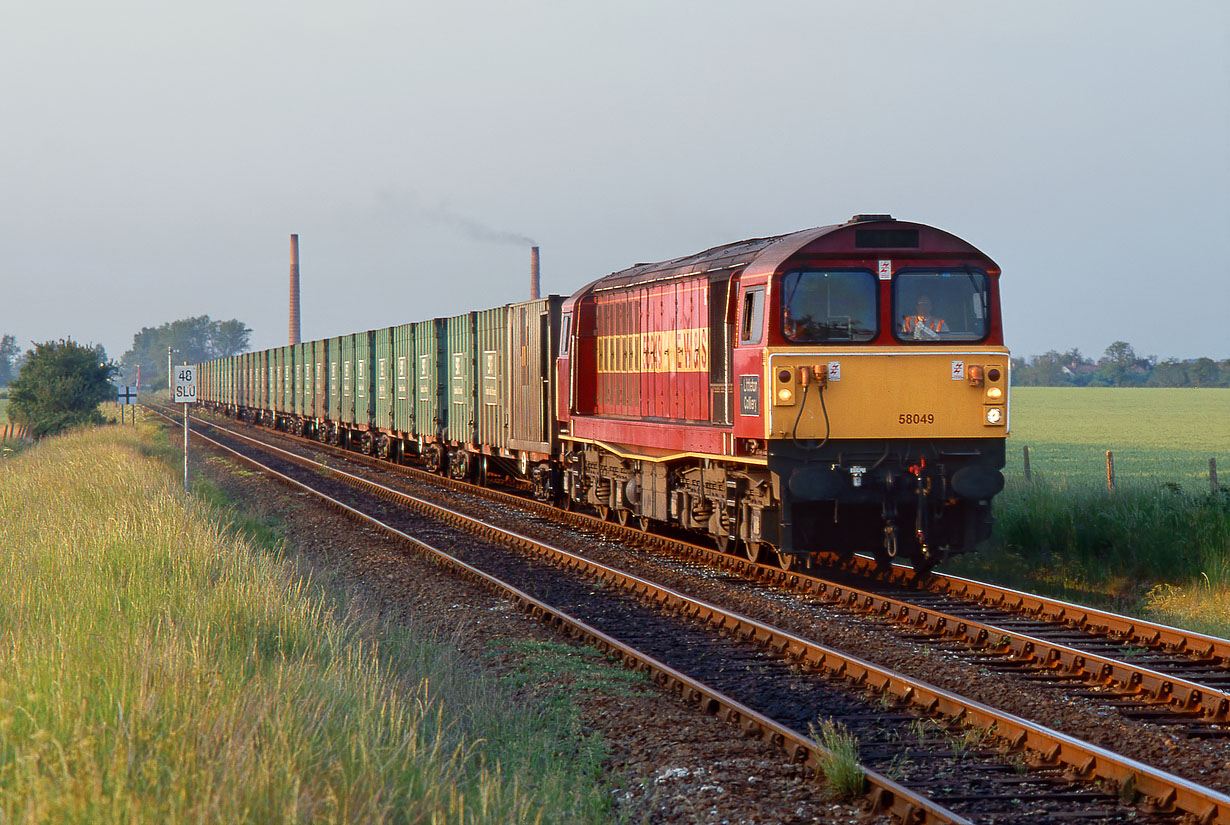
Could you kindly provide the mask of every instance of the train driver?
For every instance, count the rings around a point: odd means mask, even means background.
[[[905,317],[903,322],[902,331],[905,335],[910,335],[916,340],[937,339],[941,333],[949,332],[945,320],[934,315],[931,300],[928,295],[921,295],[917,300],[915,312]]]

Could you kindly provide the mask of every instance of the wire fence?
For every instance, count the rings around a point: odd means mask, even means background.
[[[1107,489],[1110,494],[1114,494],[1116,490],[1116,477],[1113,450],[1105,450],[1106,481]],[[1208,461],[1208,480],[1211,493],[1217,493],[1219,489],[1216,458],[1210,457]],[[1030,454],[1030,449],[1027,445],[1022,447],[1022,461],[1023,477],[1026,482],[1032,482],[1032,476]]]

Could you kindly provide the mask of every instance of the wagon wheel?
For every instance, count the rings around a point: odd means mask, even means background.
[[[636,521],[637,527],[643,532],[648,532],[650,525],[650,518],[643,516],[637,516]]]
[[[599,518],[604,521],[609,519],[611,508],[607,505],[595,505],[595,509]]]
[[[622,526],[627,526],[631,520],[632,516],[632,511],[626,508],[618,508],[615,512],[615,517],[618,524]]]
[[[807,565],[806,557],[804,556],[776,551],[776,556],[778,563],[782,570],[787,572],[794,571],[799,571],[805,568]]]
[[[746,543],[746,551],[749,560],[756,564],[765,564],[769,561],[772,548],[764,542],[760,541],[750,541]]]
[[[717,535],[713,536],[716,547],[720,552],[734,555],[739,546],[739,541],[738,537],[728,534],[726,535]]]

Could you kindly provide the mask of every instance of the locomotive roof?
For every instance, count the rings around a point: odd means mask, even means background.
[[[784,244],[790,247],[788,255],[823,233],[837,229],[838,224],[791,233],[763,238],[753,238],[719,246],[697,253],[667,261],[654,263],[640,263],[626,269],[614,272],[600,280],[595,286],[597,291],[708,273],[713,280],[729,276],[735,271],[744,268],[775,244]]]
[[[823,236],[854,226],[862,227],[889,224],[895,228],[918,228],[954,241],[966,250],[981,255],[979,251],[960,239],[940,230],[920,224],[898,221],[887,215],[856,215],[849,222],[823,226],[770,237],[748,239],[716,247],[691,255],[657,263],[641,263],[599,279],[581,291],[600,291],[705,274],[713,281],[728,278],[741,269],[756,273],[771,271],[792,255]]]

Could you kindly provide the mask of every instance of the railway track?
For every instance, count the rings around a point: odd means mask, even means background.
[[[918,581],[910,567],[896,566],[886,573],[870,558],[858,557],[845,567],[818,567],[812,572],[784,571],[683,540],[650,534],[579,513],[563,515],[577,525],[600,528],[617,536],[652,543],[660,551],[728,569],[818,601],[865,614],[888,617],[905,626],[980,653],[990,667],[1047,683],[1066,685],[1070,696],[1099,702],[1126,717],[1167,725],[1183,736],[1230,740],[1230,641],[962,578],[934,575]],[[320,449],[384,470],[395,468],[428,482],[561,518],[559,510],[491,488],[478,487],[341,449],[308,442]]]
[[[554,558],[551,568],[529,567],[519,555],[494,575],[507,578],[522,604],[652,672],[664,687],[738,723],[743,730],[781,744],[794,759],[817,763],[821,757],[807,726],[822,716],[841,719],[861,742],[875,801],[905,821],[961,821],[975,809],[974,821],[1016,821],[1028,809],[1031,821],[1070,821],[1074,814],[1097,821],[1118,821],[1127,815],[1117,797],[1141,794],[1159,821],[1175,821],[1160,811],[1183,812],[1204,822],[1230,822],[1230,800],[1218,793],[922,683],[758,621],[521,536],[501,540]],[[430,507],[387,488],[357,478],[347,480],[370,496],[398,502],[382,519],[385,530],[400,531],[390,523],[405,517],[405,507]],[[342,474],[333,468],[315,486],[339,485]],[[482,548],[485,569],[504,552]],[[578,614],[579,623],[545,607],[563,602],[563,613]],[[644,613],[646,599],[662,605],[667,612]],[[604,582],[603,599],[594,600],[593,581]],[[303,464],[305,459],[284,455],[278,460]],[[491,533],[495,528],[472,524],[466,528]],[[618,608],[612,606],[611,593],[622,593]],[[570,570],[564,579],[555,571]]]

